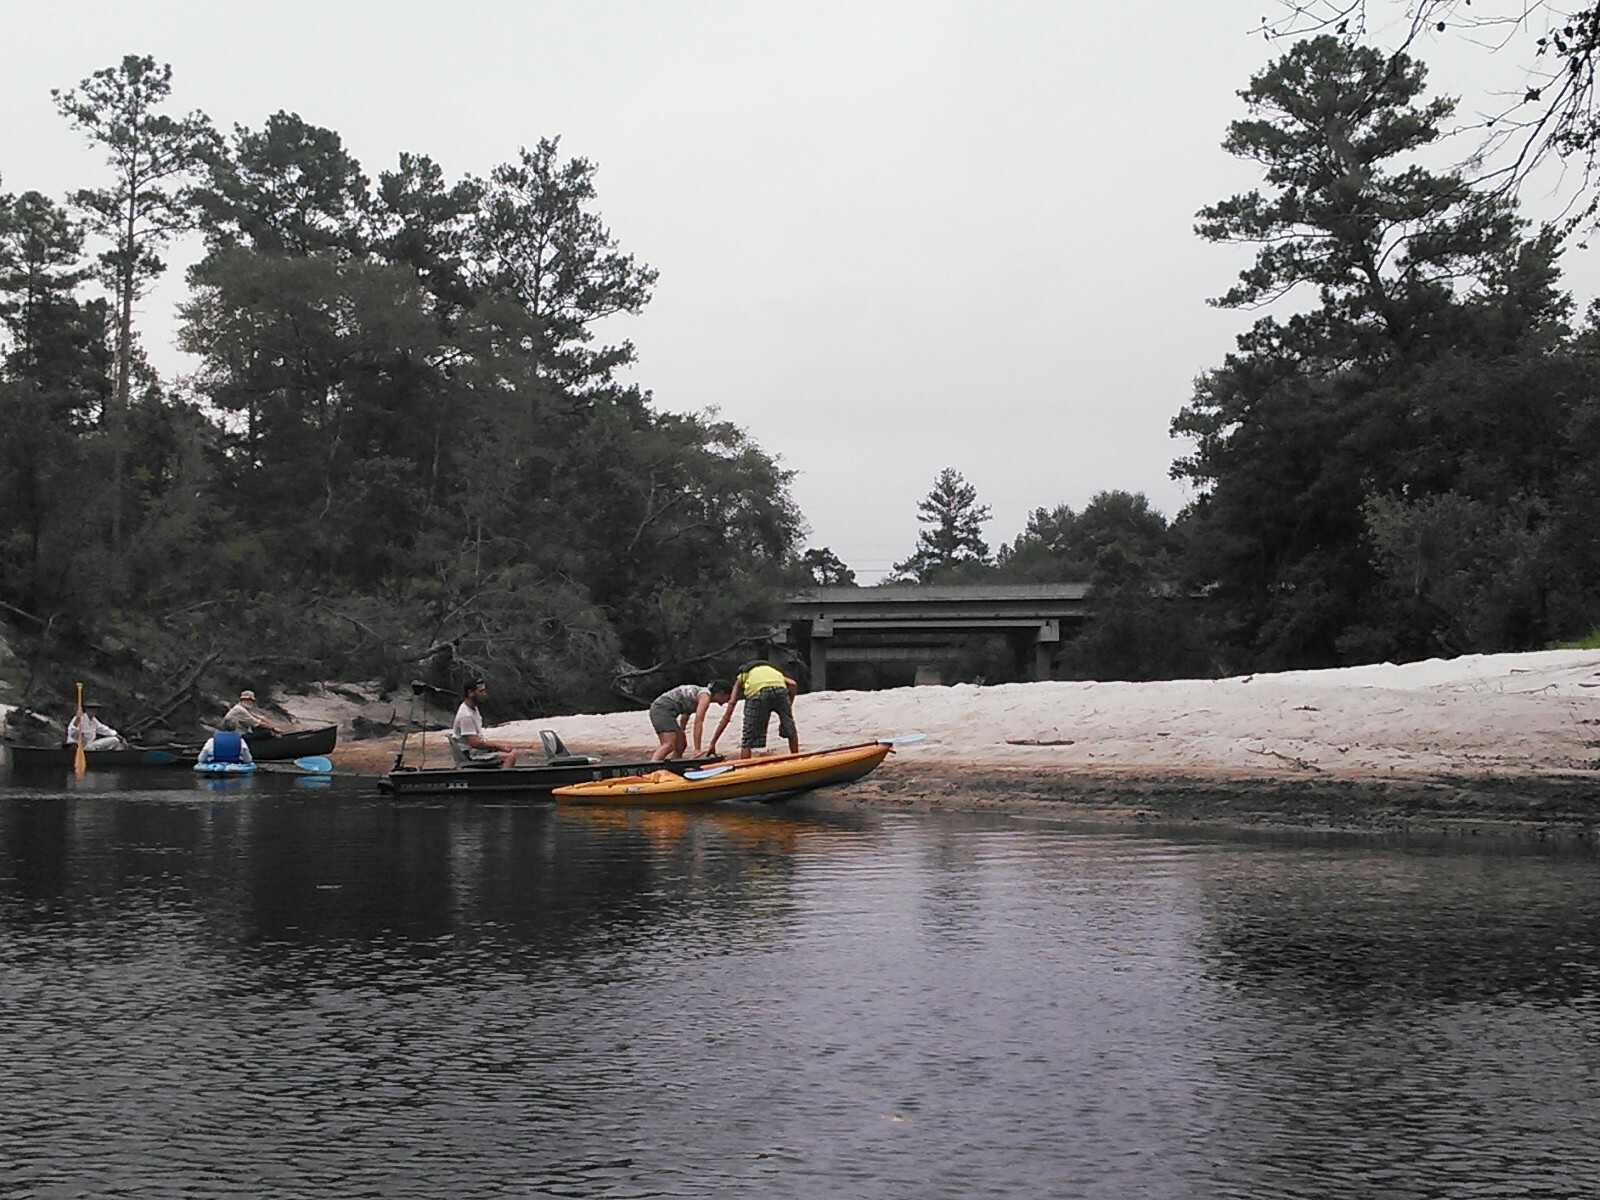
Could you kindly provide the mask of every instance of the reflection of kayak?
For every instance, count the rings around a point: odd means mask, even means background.
[[[253,762],[207,762],[196,764],[193,769],[197,772],[215,775],[224,775],[245,774],[257,771],[257,765]]]
[[[773,798],[853,781],[873,771],[894,748],[887,740],[809,753],[766,756],[712,766],[680,775],[666,770],[554,788],[553,795],[568,802],[636,805],[659,804],[695,804],[724,799]]]

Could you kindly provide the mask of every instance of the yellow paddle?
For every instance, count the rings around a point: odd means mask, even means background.
[[[87,760],[84,746],[83,707],[83,683],[79,681],[76,685],[77,732],[73,762],[74,775],[80,777],[87,773]]]

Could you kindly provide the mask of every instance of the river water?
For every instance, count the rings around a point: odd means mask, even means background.
[[[183,778],[140,792],[97,779],[0,790],[0,1196],[438,1197],[1423,1197],[1600,1196],[1600,866],[1591,854],[1525,845],[1401,845],[1362,840],[1129,835],[1038,819],[887,813],[814,803],[659,811],[380,798],[367,782],[260,776],[217,784]]]

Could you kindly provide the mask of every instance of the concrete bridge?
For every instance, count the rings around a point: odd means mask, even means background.
[[[994,584],[955,586],[892,585],[877,587],[824,587],[796,594],[786,604],[778,638],[809,661],[812,690],[826,689],[829,662],[933,662],[950,656],[963,635],[987,632],[1007,634],[1021,658],[1031,653],[1031,678],[1049,678],[1051,655],[1061,641],[1063,623],[1081,622],[1087,615],[1088,583],[1050,584]]]

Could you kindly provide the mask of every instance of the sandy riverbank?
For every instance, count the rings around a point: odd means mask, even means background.
[[[838,795],[850,802],[915,807],[1030,809],[1118,822],[1189,821],[1371,829],[1526,830],[1587,837],[1600,827],[1600,651],[1549,651],[1231,678],[1134,684],[1048,682],[979,687],[965,685],[802,695],[795,708],[804,748],[818,748],[919,731],[927,737],[903,747],[874,775]],[[535,749],[540,728],[554,729],[573,750],[609,755],[644,755],[654,742],[645,713],[554,716],[494,726],[492,737]],[[381,772],[393,764],[398,737],[343,743],[335,756],[344,769]],[[442,734],[409,737],[407,763],[448,764]],[[302,720],[330,719],[328,702],[287,698],[285,708]],[[737,750],[737,716],[718,749]],[[448,711],[431,708],[432,722],[448,720]]]

